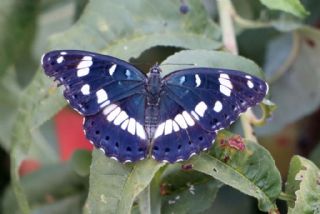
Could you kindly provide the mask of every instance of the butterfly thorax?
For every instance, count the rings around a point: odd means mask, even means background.
[[[162,83],[161,82],[161,78],[160,74],[161,70],[157,64],[151,68],[149,74],[148,72],[148,77],[146,85],[147,95],[147,100],[145,114],[145,127],[149,137],[151,140],[153,136],[156,128],[158,126],[159,120],[159,102]]]

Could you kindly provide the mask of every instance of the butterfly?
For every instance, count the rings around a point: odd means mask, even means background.
[[[256,77],[240,71],[216,68],[198,67],[178,70],[162,77],[159,65],[154,65],[146,75],[130,63],[114,57],[86,51],[74,50],[56,50],[44,54],[41,61],[45,74],[64,86],[64,96],[71,106],[74,109],[84,116],[83,128],[87,139],[107,156],[120,162],[125,163],[138,161],[150,156],[157,161],[172,163],[187,160],[192,156],[211,147],[218,131],[231,125],[239,116],[243,112],[262,101],[268,91],[268,86],[266,82]]]

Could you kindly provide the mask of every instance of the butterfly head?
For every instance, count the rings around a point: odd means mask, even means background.
[[[159,74],[161,71],[161,70],[158,63],[155,64],[155,65],[150,68],[150,73],[155,73]]]

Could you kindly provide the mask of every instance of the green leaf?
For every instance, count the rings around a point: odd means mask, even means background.
[[[8,0],[3,0],[0,4],[0,27],[2,31],[0,35],[0,76],[4,73],[9,65],[17,61],[18,62],[29,56],[31,53],[31,47],[34,36],[36,29],[36,21],[40,0],[30,1]]]
[[[263,74],[261,70],[252,60],[239,56],[229,53],[220,51],[198,50],[184,50],[186,51],[181,51],[173,55],[168,57],[162,64],[192,64],[198,67],[208,67],[219,68],[232,69],[241,71],[263,78]],[[189,65],[167,65],[165,66],[161,66],[163,75],[165,75],[179,69],[188,68],[193,67]]]
[[[283,69],[282,74],[276,74],[279,78],[270,84],[270,93],[272,97],[272,101],[277,104],[277,110],[274,112],[272,122],[257,130],[259,134],[268,135],[278,132],[286,125],[314,112],[320,106],[320,63],[318,56],[320,53],[320,31],[309,27],[305,27],[295,32],[296,39],[298,43],[287,58],[286,62],[278,67],[274,66],[274,69]],[[286,48],[282,46],[278,46],[278,48],[272,50],[274,51],[268,55],[272,56],[266,64],[273,63],[274,58],[281,58],[282,52],[277,50]],[[277,70],[275,73],[279,73]]]
[[[288,201],[288,207],[289,205],[288,212],[289,214],[300,213],[320,213],[320,171],[314,163],[307,159],[296,155],[291,159],[288,177],[286,185],[286,193],[296,198],[295,201]]]
[[[17,113],[18,103],[19,97],[19,93],[21,89],[18,85],[16,79],[16,73],[14,68],[10,67],[0,80],[0,116],[1,120],[0,127],[0,141],[2,148],[8,151],[10,150],[11,136],[13,126]]]
[[[66,213],[71,214],[75,214],[82,213],[83,200],[84,201],[86,196],[83,192],[79,194],[70,196],[44,205],[35,207],[32,211],[33,214],[43,213],[48,214]]]
[[[74,152],[71,159],[71,165],[72,167],[78,175],[82,176],[86,176],[89,175],[90,171],[90,166],[92,157],[90,152],[86,150],[78,150]]]
[[[312,151],[309,157],[309,159],[313,162],[319,167],[320,167],[320,143],[317,144],[317,145]]]
[[[93,153],[93,161],[91,166],[90,179],[90,186],[88,198],[85,207],[85,213],[129,213],[133,204],[135,197],[149,185],[154,175],[160,168],[163,164],[150,159],[141,161],[134,165],[122,164],[106,157],[102,152],[95,150]]]
[[[219,189],[222,185],[222,183],[205,174],[193,170],[185,171],[181,171],[182,164],[177,164],[173,165],[168,165],[162,177],[161,187],[166,194],[162,198],[162,206],[161,213],[201,213],[205,211],[211,207]]]
[[[16,198],[17,194],[13,192],[16,191],[17,185],[11,184],[10,188],[6,190],[2,206],[4,211],[7,213],[22,213],[18,211],[17,203],[22,203],[21,197],[26,197],[32,208],[37,206],[41,204],[47,204],[47,197],[50,197],[56,201],[62,199],[67,198],[75,194],[84,193],[85,187],[86,187],[87,179],[77,175],[72,168],[69,163],[66,164],[56,164],[44,166],[38,170],[21,178],[21,184],[18,186],[24,189],[25,195],[20,196]],[[28,209],[25,208],[21,211],[24,213],[31,213]]]
[[[299,17],[302,18],[308,15],[309,14],[305,9],[299,0],[260,0],[260,2],[266,6],[271,9],[279,10],[287,12]]]
[[[233,136],[228,133],[224,132],[219,134],[213,147],[210,154],[204,153],[193,158],[190,162],[195,170],[208,174],[224,183],[237,189],[244,193],[257,198],[259,203],[259,209],[263,211],[273,211],[277,209],[275,202],[281,191],[281,179],[280,174],[276,167],[271,155],[268,151],[258,144],[244,139],[245,149],[241,151],[225,145],[225,140]]]

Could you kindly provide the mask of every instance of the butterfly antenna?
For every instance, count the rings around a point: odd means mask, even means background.
[[[197,64],[193,63],[163,63],[165,64],[161,64],[160,66],[175,65],[184,65],[197,66]]]

